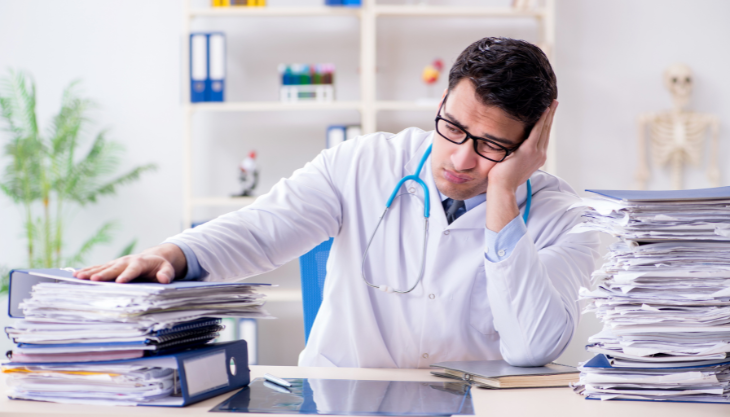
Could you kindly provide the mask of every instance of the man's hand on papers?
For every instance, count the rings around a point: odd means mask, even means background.
[[[495,165],[488,173],[487,202],[487,214],[486,225],[488,229],[498,232],[519,214],[515,193],[518,187],[526,182],[534,172],[540,168],[546,162],[551,127],[558,104],[557,100],[553,100],[552,104],[544,112],[526,139],[515,152],[502,162]]]
[[[176,276],[182,276],[187,267],[185,257],[181,249],[176,245],[168,243],[150,248],[139,254],[122,257],[104,264],[87,267],[73,273],[76,278],[97,281],[115,281],[119,283],[125,283],[140,278],[165,284],[172,282]]]

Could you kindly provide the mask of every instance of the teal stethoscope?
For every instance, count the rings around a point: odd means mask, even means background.
[[[387,201],[385,209],[380,217],[375,229],[369,240],[364,253],[361,268],[362,280],[369,286],[380,290],[387,293],[394,293],[405,294],[414,290],[421,281],[425,270],[425,259],[427,244],[427,236],[430,212],[430,195],[428,187],[423,180],[419,178],[423,166],[431,153],[432,147],[430,144],[422,158],[416,170],[415,174],[406,176],[400,180]],[[422,187],[424,194],[424,233],[421,266],[418,279],[414,285],[407,290],[398,290],[385,285],[375,285],[371,283],[366,279],[364,269],[369,249],[376,233],[398,193],[405,182],[410,180],[417,183]],[[526,183],[527,189],[527,194],[523,219],[526,224],[527,222],[531,206],[532,194],[532,188],[529,178]]]

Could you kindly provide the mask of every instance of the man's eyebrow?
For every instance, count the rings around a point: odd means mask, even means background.
[[[486,139],[503,144],[507,147],[512,147],[517,146],[512,141],[502,138],[496,137],[492,135],[488,134],[483,134],[482,136],[478,136],[474,135],[478,138],[482,138]],[[455,117],[444,110],[444,115],[448,117],[449,121],[453,122],[464,130],[468,130],[468,127],[458,121]]]

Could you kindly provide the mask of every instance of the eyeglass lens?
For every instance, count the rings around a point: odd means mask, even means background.
[[[463,143],[467,138],[467,134],[460,128],[444,119],[440,118],[437,119],[436,128],[438,133],[446,139],[452,142],[459,144]],[[480,155],[494,161],[501,161],[507,156],[507,149],[502,148],[497,145],[484,140],[474,139],[476,143],[476,152]]]

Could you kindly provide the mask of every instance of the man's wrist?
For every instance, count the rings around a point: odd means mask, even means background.
[[[520,214],[516,199],[516,190],[496,184],[489,184],[487,190],[487,206],[486,227],[493,232],[498,233],[511,221]]]
[[[144,254],[160,256],[171,264],[175,272],[175,278],[177,278],[185,276],[187,269],[187,263],[186,258],[182,250],[177,245],[170,243],[165,243],[152,247],[142,252]]]

